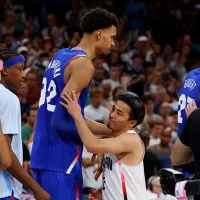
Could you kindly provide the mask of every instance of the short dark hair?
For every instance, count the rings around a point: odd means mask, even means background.
[[[4,49],[0,49],[0,59],[4,60],[2,61],[5,62],[9,60],[19,56],[20,54],[16,51],[12,49],[6,49],[2,48]]]
[[[30,106],[26,111],[26,115],[29,116],[32,110],[33,111],[37,111],[38,109],[34,107]]]
[[[116,27],[117,27],[119,23],[117,17],[112,13],[111,13],[104,9],[100,8],[96,8],[92,9],[84,15],[82,19],[81,18],[80,26],[84,34],[85,33],[91,33],[95,31],[96,30],[108,28],[112,26],[112,25]]]
[[[142,123],[143,120],[145,115],[145,109],[144,105],[142,101],[138,96],[131,94],[123,93],[125,94],[121,94],[118,96],[118,100],[119,100],[125,103],[131,108],[129,120],[137,120],[137,124],[134,126],[136,126]]]
[[[154,95],[152,95],[149,93],[145,94],[143,97],[143,101],[145,105],[148,101],[153,101],[154,103],[155,100],[153,96]]]

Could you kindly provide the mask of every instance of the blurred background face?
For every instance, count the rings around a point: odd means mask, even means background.
[[[35,87],[37,79],[37,77],[36,73],[27,73],[26,77],[26,81],[28,88],[32,88]]]
[[[154,127],[151,129],[151,135],[156,138],[159,138],[163,132],[164,130],[164,125],[160,124],[156,124],[152,126]]]
[[[170,146],[168,145],[171,143],[172,139],[172,132],[171,128],[166,128],[163,133],[162,132],[160,139],[161,137],[161,140],[160,145],[164,147]]]
[[[151,100],[147,100],[149,101],[145,102],[145,109],[146,113],[152,113],[154,108],[154,102]]]
[[[116,52],[112,52],[111,55],[111,64],[117,64],[119,61],[119,54]]]
[[[162,191],[162,187],[161,189],[160,181],[158,180],[154,181],[152,183],[152,192],[157,194],[158,196]]]
[[[28,93],[28,87],[26,83],[24,82],[21,86],[17,91],[18,96],[26,97]]]
[[[166,97],[166,89],[165,88],[161,88],[157,90],[156,99],[157,102],[160,103],[164,102]]]
[[[166,117],[170,114],[171,110],[171,108],[168,102],[165,102],[161,104],[160,109],[160,114],[162,117]]]
[[[96,108],[97,108],[102,104],[102,100],[103,96],[101,92],[97,92],[99,93],[93,93],[92,96],[92,105]]]
[[[37,110],[31,110],[28,116],[27,117],[27,122],[32,126],[35,124],[37,115]]]
[[[114,79],[115,80],[119,80],[120,76],[120,67],[118,66],[112,66],[110,69],[110,78]]]

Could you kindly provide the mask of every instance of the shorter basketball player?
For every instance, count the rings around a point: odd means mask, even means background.
[[[140,138],[133,129],[142,122],[145,114],[145,111],[143,103],[138,96],[130,94],[120,94],[116,103],[112,108],[109,118],[108,126],[112,131],[112,138],[102,139],[97,139],[89,129],[86,124],[84,119],[81,113],[81,109],[79,105],[74,91],[72,91],[72,99],[69,94],[65,93],[61,96],[67,104],[61,102],[61,105],[63,105],[74,119],[78,132],[88,152],[105,154],[103,162],[103,184],[101,190],[94,191],[89,195],[96,199],[102,198],[105,200],[133,199],[142,200],[147,200],[143,161],[144,151],[144,146]]]
[[[1,120],[0,123],[0,173],[3,169],[4,170],[10,166],[11,164],[11,157],[8,147],[7,143],[4,136],[2,132],[1,124]],[[3,61],[1,57],[1,54],[0,56],[0,72],[3,68]],[[1,75],[1,72],[0,74]],[[1,77],[0,78],[1,80]]]

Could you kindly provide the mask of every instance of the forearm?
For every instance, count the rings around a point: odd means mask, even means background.
[[[11,166],[7,169],[8,172],[20,182],[26,187],[32,191],[34,193],[40,188],[41,188],[39,184],[27,173],[26,172],[21,165],[18,160],[16,156],[13,152],[11,152],[11,156],[12,162]]]
[[[96,122],[87,118],[85,118],[85,121],[88,127],[93,134],[100,137],[103,136],[110,136],[112,132],[107,126],[107,125]]]
[[[11,158],[10,151],[8,147],[7,143],[2,133],[0,131],[0,173],[3,169],[4,170],[10,166],[11,164]]]
[[[87,150],[98,144],[98,140],[89,129],[86,123],[85,122],[85,121],[81,114],[75,117],[74,118],[74,119],[76,126],[77,129],[82,141],[85,146]]]

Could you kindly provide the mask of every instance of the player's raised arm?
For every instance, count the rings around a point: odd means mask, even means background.
[[[84,144],[87,150],[88,151],[92,153],[101,153],[116,154],[125,152],[129,152],[133,151],[133,147],[134,145],[136,150],[139,138],[139,137],[136,136],[132,134],[128,134],[120,136],[120,137],[98,140],[89,129],[86,124],[84,119],[81,113],[80,107],[77,103],[75,92],[73,92],[73,99],[66,93],[62,96],[65,101],[68,104],[61,103],[68,111],[74,119],[80,136],[82,141]],[[137,120],[132,123],[137,123]],[[140,144],[142,143],[139,141],[139,145]]]

